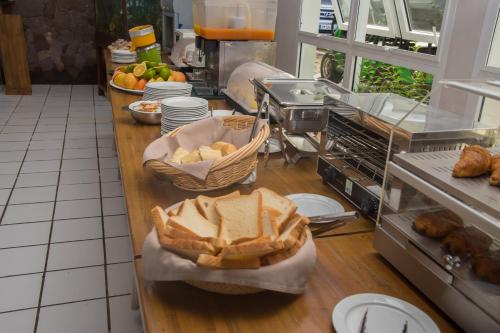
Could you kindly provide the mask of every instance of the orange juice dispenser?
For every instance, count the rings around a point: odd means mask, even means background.
[[[276,55],[276,43],[274,42],[278,0],[193,0],[193,18],[194,30],[197,35],[195,56],[191,65],[196,69],[199,79],[201,70],[203,79],[201,83],[194,85],[195,93],[202,96],[222,94],[221,90],[227,86],[227,82],[233,70],[241,64],[250,61],[259,61],[271,65],[275,65]]]

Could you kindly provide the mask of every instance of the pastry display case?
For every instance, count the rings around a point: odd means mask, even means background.
[[[416,153],[396,154],[387,167],[387,174],[374,244],[375,248],[414,284],[440,307],[464,329],[471,332],[500,332],[500,188],[489,184],[488,175],[472,178],[456,178],[452,175],[454,166],[460,158],[461,151],[437,151]],[[492,155],[500,153],[500,148],[489,148]]]

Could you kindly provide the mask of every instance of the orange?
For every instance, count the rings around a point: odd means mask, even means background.
[[[135,77],[133,73],[129,73],[125,75],[125,77],[123,81],[123,87],[128,88],[126,89],[131,89],[135,86],[138,81],[136,77]]]
[[[145,79],[140,79],[135,85],[133,88],[135,90],[144,90],[144,87],[147,82]]]
[[[182,72],[176,71],[171,71],[171,76],[174,76],[174,81],[179,82],[184,82],[186,81],[186,77],[185,76]]]
[[[123,87],[124,85],[124,81],[127,74],[121,72],[114,74],[113,82],[118,86]]]

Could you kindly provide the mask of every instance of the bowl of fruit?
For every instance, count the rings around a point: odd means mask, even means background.
[[[117,67],[110,82],[110,86],[117,89],[131,93],[138,94],[143,94],[146,83],[151,82],[163,82],[167,81],[172,82],[185,82],[187,77],[181,72],[172,70],[167,64],[145,61],[141,63],[126,65]]]

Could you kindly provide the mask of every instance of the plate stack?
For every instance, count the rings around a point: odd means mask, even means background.
[[[181,126],[189,124],[193,122],[207,118],[210,116],[208,108],[208,101],[204,99],[195,97],[176,97],[172,98],[168,98],[161,101],[162,118],[161,119],[161,134],[163,135]]]
[[[150,82],[145,85],[143,100],[162,100],[166,98],[176,97],[181,96],[191,96],[192,85],[187,83],[173,82]]]
[[[111,49],[111,58],[112,62],[117,63],[135,63],[137,55],[135,51],[133,52],[132,52],[128,50],[117,49],[113,49],[112,51]]]

